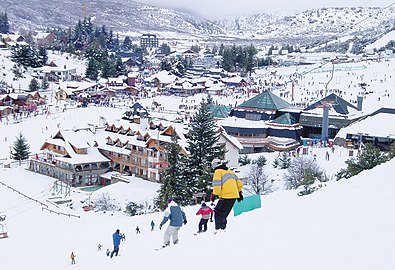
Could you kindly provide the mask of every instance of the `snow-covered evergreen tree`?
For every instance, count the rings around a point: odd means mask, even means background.
[[[117,57],[115,67],[116,75],[118,76],[122,75],[126,75],[127,73],[126,68],[123,62],[122,61],[121,57]]]
[[[19,164],[21,164],[21,160],[29,159],[28,158],[30,153],[29,151],[30,147],[25,137],[24,137],[21,132],[17,138],[16,136],[16,140],[13,145],[12,158],[16,160],[19,160]]]
[[[38,81],[34,78],[32,78],[28,87],[29,87],[29,91],[35,92],[33,91],[38,91],[40,86],[39,85]]]
[[[85,76],[90,79],[96,81],[98,77],[99,73],[99,69],[97,61],[93,58],[90,58],[88,64],[88,65],[85,72]]]
[[[9,33],[9,31],[10,25],[9,25],[7,13],[4,13],[0,14],[0,33]]]
[[[193,119],[192,124],[192,128],[190,136],[188,139],[189,144],[188,149],[190,153],[188,160],[188,169],[190,173],[191,187],[195,189],[194,192],[205,192],[209,193],[209,186],[211,185],[212,175],[212,170],[210,164],[214,158],[223,158],[225,153],[224,148],[220,145],[218,143],[220,135],[215,121],[209,109],[209,104],[203,99],[196,114]]]
[[[172,197],[179,205],[189,205],[192,199],[192,195],[188,192],[184,176],[185,176],[185,169],[186,165],[185,158],[180,153],[180,148],[177,136],[174,132],[171,139],[171,143],[166,146],[168,167],[164,169],[161,173],[161,181],[163,184],[158,192],[158,196],[156,199],[156,206],[163,210],[166,206],[168,197]]]

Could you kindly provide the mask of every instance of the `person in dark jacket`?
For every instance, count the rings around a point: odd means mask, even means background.
[[[121,236],[120,231],[118,228],[115,233],[112,235],[113,239],[113,243],[114,247],[113,251],[111,253],[110,258],[112,258],[115,253],[115,256],[118,256],[119,249],[120,243],[122,239],[122,234]]]
[[[212,179],[213,192],[211,196],[212,203],[215,199],[215,195],[219,197],[219,198],[214,210],[215,230],[225,230],[227,223],[227,218],[237,198],[239,202],[243,200],[242,189],[243,185],[242,182],[233,171],[229,169],[218,159],[214,159],[212,162],[212,168],[214,169],[213,180]]]
[[[173,198],[168,198],[168,207],[165,209],[164,213],[164,217],[162,221],[159,226],[160,230],[164,224],[170,219],[170,223],[164,234],[164,242],[163,247],[169,246],[170,244],[170,239],[172,236],[173,242],[173,244],[178,244],[179,240],[178,239],[178,233],[182,225],[187,223],[186,217],[184,211],[171,199]]]
[[[202,203],[201,207],[196,214],[197,215],[202,215],[200,222],[199,221],[198,233],[206,232],[207,230],[207,225],[209,218],[211,223],[212,222],[213,212],[213,210],[204,203]]]

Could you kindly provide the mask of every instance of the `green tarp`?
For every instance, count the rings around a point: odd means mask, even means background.
[[[253,196],[244,197],[244,199],[242,202],[238,202],[236,201],[234,206],[233,208],[234,212],[234,216],[237,216],[241,214],[242,213],[254,210],[254,209],[261,208],[261,196],[259,195],[251,195]]]

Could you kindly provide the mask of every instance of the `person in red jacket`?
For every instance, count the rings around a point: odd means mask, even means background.
[[[197,213],[195,214],[198,215],[202,215],[201,219],[199,223],[199,228],[198,233],[206,232],[207,230],[207,225],[209,218],[211,223],[212,222],[213,212],[214,211],[203,202],[201,207]]]

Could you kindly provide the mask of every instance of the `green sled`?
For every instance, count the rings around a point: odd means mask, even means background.
[[[243,201],[242,202],[238,202],[236,201],[233,208],[234,214],[234,216],[237,216],[245,212],[251,211],[255,209],[261,208],[261,196],[259,195],[251,195],[253,196],[244,197]]]

